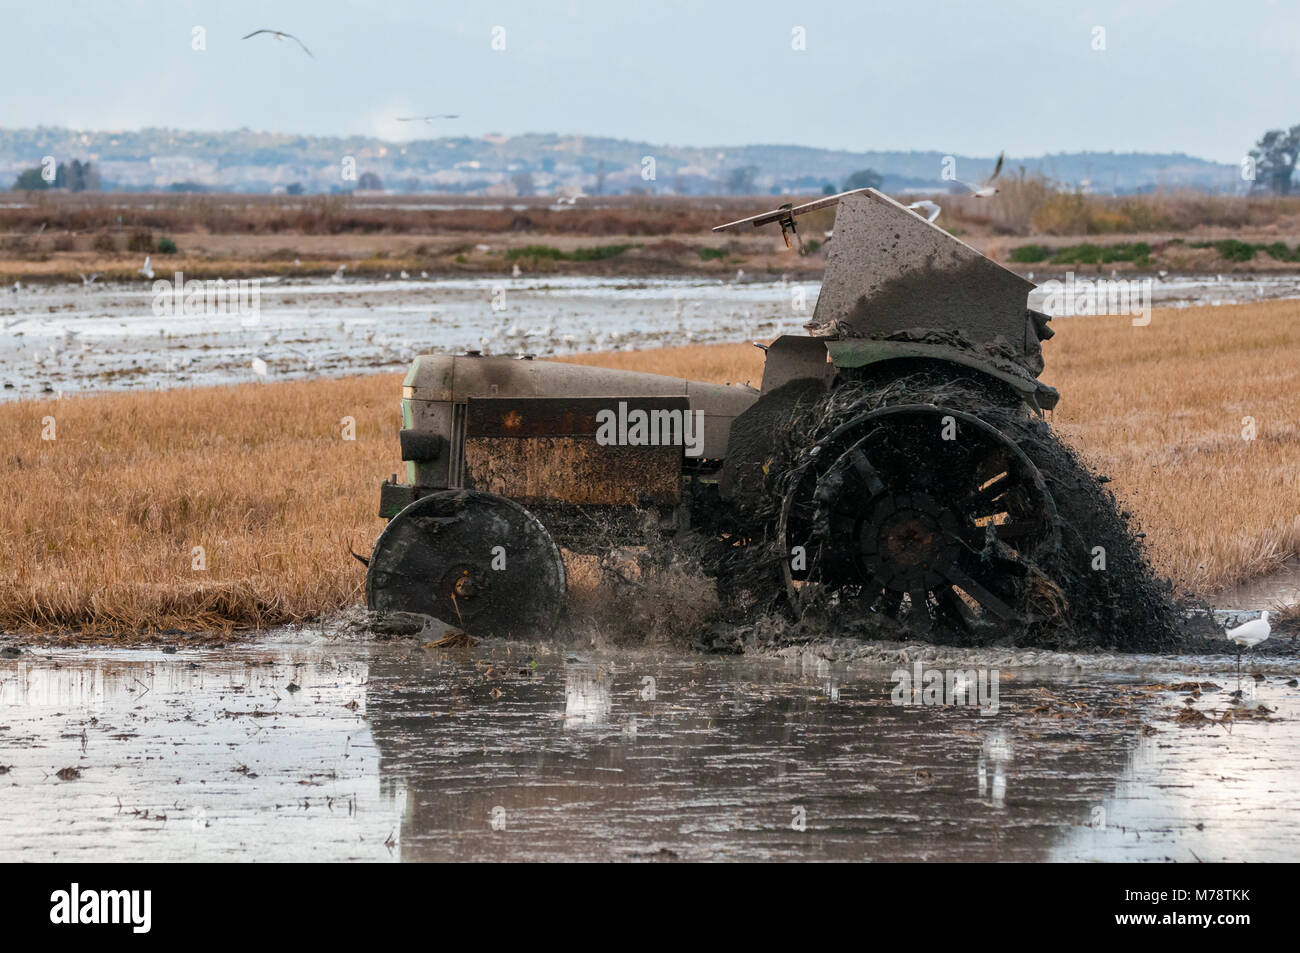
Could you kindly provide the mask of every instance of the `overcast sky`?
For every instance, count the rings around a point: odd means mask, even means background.
[[[72,0],[5,4],[0,79],[5,127],[53,125],[100,129],[152,126],[215,130],[240,128],[311,134],[363,134],[394,138],[449,134],[583,133],[689,146],[788,143],[855,150],[918,149],[981,155],[1030,155],[1076,150],[1175,151],[1236,163],[1264,129],[1300,123],[1300,3],[1259,0],[1132,0],[1094,3],[1047,0],[911,0],[897,3],[740,0],[574,0],[570,2],[417,2],[413,0],[119,0]],[[316,57],[265,35],[241,42],[240,35],[265,26],[298,34]],[[394,123],[399,114],[457,112],[462,118],[430,126]],[[206,50],[192,50],[195,26],[204,28]],[[491,48],[495,27],[504,27],[504,51]],[[807,49],[793,50],[795,27],[802,27]]]

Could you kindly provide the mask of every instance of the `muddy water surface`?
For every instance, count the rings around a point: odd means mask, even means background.
[[[0,667],[0,860],[426,860],[543,859],[950,860],[1293,860],[1300,857],[1300,688],[1288,683],[1292,661],[1269,659],[1263,680],[1243,678],[1248,704],[1274,708],[1273,719],[1181,726],[1171,717],[1186,706],[1216,717],[1229,708],[1236,678],[1219,660],[1146,660],[1117,675],[1098,665],[1000,667],[996,705],[894,705],[890,664],[825,661],[808,652],[787,658],[737,659],[647,651],[564,651],[496,642],[468,650],[435,651],[397,643],[372,645],[309,640],[206,651],[30,650]],[[1189,691],[1150,688],[1193,680],[1215,682],[1188,706]]]

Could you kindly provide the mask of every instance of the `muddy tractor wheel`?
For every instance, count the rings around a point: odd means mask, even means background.
[[[785,561],[786,592],[798,612],[821,600],[832,600],[854,613],[880,612],[924,629],[934,625],[974,633],[985,627],[1023,624],[1032,618],[1033,566],[1060,542],[1056,507],[1041,473],[1014,441],[975,415],[935,404],[901,404],[877,408],[837,427],[814,446],[790,484],[780,515],[780,532],[789,558]]]
[[[543,525],[531,513],[513,501],[484,492],[461,490],[439,492],[420,498],[403,509],[389,523],[376,542],[366,578],[366,599],[370,609],[416,612],[431,615],[475,635],[536,637],[548,635],[554,628],[565,603],[566,581],[561,553]]]

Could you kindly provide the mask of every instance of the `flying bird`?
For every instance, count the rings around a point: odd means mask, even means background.
[[[979,198],[990,198],[1000,190],[992,184],[1000,174],[1005,156],[1004,151],[999,156],[993,171],[978,187],[960,180],[957,182],[967,188],[971,196]]]
[[[155,273],[151,265],[151,260],[150,256],[146,256],[143,266],[137,271],[147,279],[151,280],[155,277]]]
[[[1271,632],[1271,627],[1268,621],[1269,612],[1263,611],[1258,618],[1226,631],[1226,637],[1238,645],[1237,661],[1238,675],[1240,674],[1241,648],[1254,648],[1268,639]]]
[[[403,122],[421,121],[428,123],[441,119],[454,119],[459,118],[459,114],[439,114],[437,115],[402,117],[396,117],[396,121]]]
[[[911,210],[918,210],[926,213],[926,221],[932,223],[936,220],[941,211],[941,207],[932,201],[927,200],[923,200],[911,204],[905,207]]]
[[[92,286],[99,276],[99,273],[94,273],[88,276],[82,273],[78,272],[84,286]]]
[[[314,59],[314,56],[301,40],[295,36],[282,31],[267,29],[258,29],[240,38],[245,40],[254,36],[261,34],[269,34],[278,40],[291,39],[295,42],[306,52],[308,56]]]

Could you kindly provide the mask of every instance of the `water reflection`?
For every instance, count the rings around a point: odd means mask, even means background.
[[[1295,856],[1300,815],[1289,794],[1300,779],[1300,692],[1275,675],[1257,684],[1255,697],[1286,720],[1183,728],[1166,719],[1183,696],[1133,692],[1148,676],[1065,675],[1003,668],[999,713],[987,717],[975,706],[894,706],[888,668],[622,651],[576,658],[486,643],[475,650],[438,653],[392,645],[255,647],[206,653],[64,652],[0,662],[1,859],[573,859],[738,859],[1005,860],[1158,858],[1251,859]],[[1207,712],[1226,704],[1229,680],[1194,702]]]
[[[380,815],[377,761],[366,723],[366,663],[295,650],[168,655],[151,651],[65,653],[0,662],[0,769],[0,860],[94,860],[98,861],[276,859],[312,860],[383,855],[394,813]]]
[[[557,662],[514,672],[504,665],[494,687],[447,663],[428,666],[425,685],[417,689],[410,656],[372,659],[370,718],[384,776],[402,779],[414,793],[400,825],[403,860],[575,857],[721,859],[1042,859],[1058,831],[1086,822],[1090,806],[1121,771],[1136,729],[1095,719],[1048,723],[1024,717],[1037,683],[1004,688],[1003,712],[994,728],[976,707],[899,707],[892,704],[887,670],[831,671],[825,660],[808,665],[626,654],[615,666]],[[426,726],[453,717],[454,729],[432,755]],[[1054,693],[1096,701],[1096,687],[1053,685]],[[562,696],[566,709],[559,729],[545,716]],[[1016,744],[1033,753],[1017,777]],[[466,703],[494,691],[501,696],[480,708]],[[645,676],[655,679],[652,699],[641,688]],[[506,826],[491,823],[498,809]]]
[[[1004,730],[998,729],[987,734],[982,743],[977,765],[978,792],[981,799],[988,797],[990,806],[999,809],[1005,808],[1007,769],[1011,761],[1012,749]],[[992,784],[988,783],[990,768],[992,772]]]
[[[613,672],[607,673],[603,667],[570,666],[565,669],[565,703],[564,726],[567,730],[604,725],[609,721],[612,706],[611,687]]]

